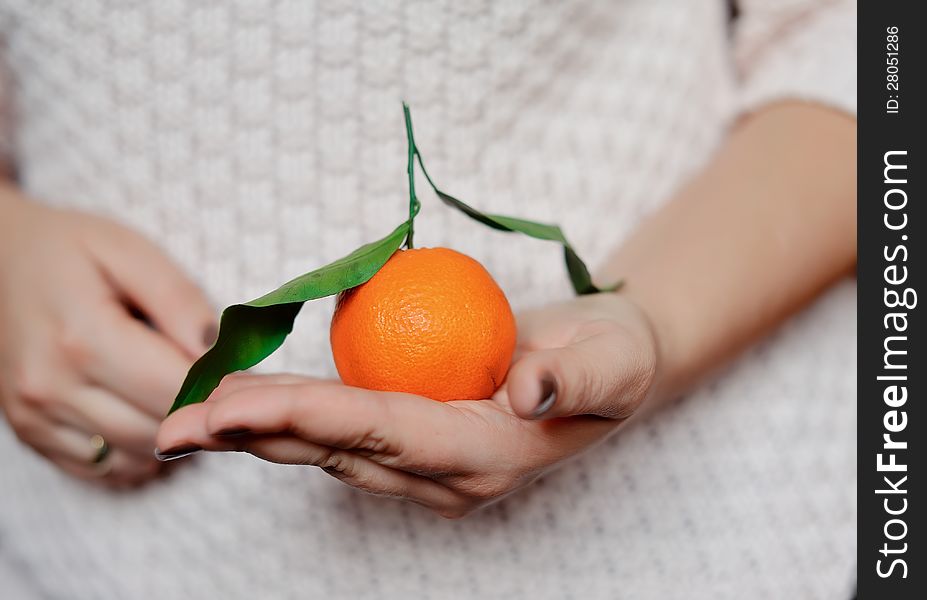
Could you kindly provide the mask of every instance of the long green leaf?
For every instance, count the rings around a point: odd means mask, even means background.
[[[366,282],[378,271],[401,245],[409,232],[411,222],[418,210],[415,204],[409,219],[384,238],[361,247],[348,255],[325,266],[291,280],[273,291],[250,302],[230,306],[223,311],[217,341],[191,368],[168,414],[184,406],[204,401],[227,374],[253,367],[278,349],[292,330],[295,318],[306,301],[333,295]]]
[[[457,209],[476,220],[498,230],[521,233],[537,239],[559,242],[563,246],[565,263],[571,282],[576,293],[582,295],[615,291],[620,288],[623,282],[619,282],[603,288],[594,285],[590,272],[566,238],[559,226],[535,222],[513,217],[482,213],[450,195],[443,192],[432,184],[433,189],[444,203]]]
[[[566,238],[559,226],[535,222],[515,217],[483,213],[439,189],[433,181],[424,165],[420,151],[414,141],[411,119],[408,106],[403,103],[407,134],[409,138],[410,153],[414,154],[427,181],[441,200],[446,204],[462,212],[471,218],[492,228],[508,232],[517,232],[538,239],[558,242],[563,246],[565,263],[571,282],[576,293],[581,295],[615,291],[623,285],[621,281],[603,288],[594,285],[590,272]]]

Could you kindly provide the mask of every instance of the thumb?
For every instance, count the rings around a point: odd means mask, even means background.
[[[655,371],[655,354],[617,329],[596,334],[567,346],[530,352],[513,365],[507,377],[507,386],[510,405],[517,415],[526,419],[544,419],[580,415],[593,415],[616,419],[628,418],[634,412],[651,388]]]
[[[198,357],[214,343],[217,333],[216,314],[201,289],[155,245],[143,237],[114,223],[104,222],[107,229],[103,235],[93,235],[88,242],[92,253],[119,291],[145,315],[157,329],[192,357]]]

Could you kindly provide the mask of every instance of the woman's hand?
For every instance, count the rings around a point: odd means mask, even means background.
[[[505,383],[491,401],[435,402],[407,394],[379,393],[291,376],[229,378],[205,404],[187,407],[166,420],[158,434],[159,447],[174,457],[192,449],[244,450],[272,461],[319,465],[347,483],[372,492],[407,498],[448,516],[459,516],[528,484],[547,469],[602,439],[652,395],[656,401],[680,393],[801,307],[852,268],[855,261],[855,121],[828,109],[803,103],[788,102],[769,106],[740,121],[709,165],[678,191],[674,199],[647,219],[615,253],[598,279],[624,278],[630,283],[621,293],[586,296],[563,305],[528,313],[520,319],[520,347]]]
[[[156,474],[159,465],[150,454],[157,428],[193,359],[205,350],[204,331],[214,323],[213,311],[199,290],[153,245],[136,234],[112,222],[92,216],[48,208],[25,200],[11,187],[0,187],[0,403],[9,423],[20,439],[70,474],[116,485],[135,484]],[[96,433],[104,437],[110,451],[97,465],[100,454],[90,440]]]
[[[198,449],[246,451],[272,462],[315,465],[348,484],[371,493],[406,499],[426,506],[446,517],[461,517],[528,484],[550,468],[601,440],[634,412],[656,387],[657,348],[651,327],[640,309],[620,295],[602,294],[523,314],[519,320],[519,347],[506,381],[491,400],[438,402],[410,394],[377,392],[292,375],[228,377],[206,403],[186,407],[165,420],[157,437],[162,459],[178,458]]]

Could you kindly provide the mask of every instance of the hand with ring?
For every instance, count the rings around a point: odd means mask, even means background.
[[[0,182],[0,405],[11,428],[22,441],[69,474],[114,486],[134,485],[153,477],[160,469],[152,454],[157,428],[193,359],[204,351],[215,331],[213,310],[197,287],[153,244],[124,227],[103,218],[41,206],[22,197],[11,185]]]

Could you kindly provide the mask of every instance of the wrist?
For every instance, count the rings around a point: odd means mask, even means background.
[[[660,311],[654,303],[638,296],[633,288],[624,288],[609,295],[622,297],[623,303],[634,311],[642,334],[649,339],[654,367],[648,391],[640,405],[645,406],[655,406],[674,397],[683,391],[685,386],[682,382],[681,369],[674,350],[672,330],[668,320],[660,318]]]
[[[673,393],[668,391],[674,387],[671,377],[672,371],[667,367],[671,364],[667,356],[664,328],[660,326],[644,303],[623,288],[616,292],[604,292],[594,296],[596,303],[606,311],[611,319],[620,324],[624,332],[624,337],[632,341],[633,353],[639,354],[633,362],[637,364],[639,373],[636,378],[635,387],[640,386],[634,395],[637,399],[631,412],[636,412],[640,407],[651,404],[655,404]],[[628,412],[627,396],[617,412]]]

